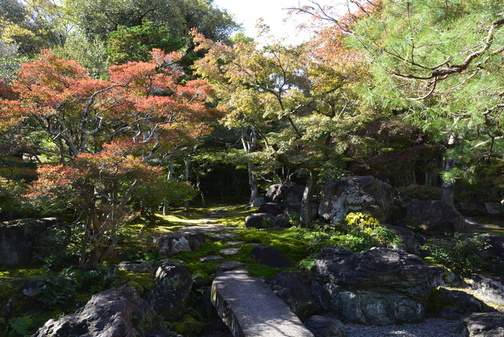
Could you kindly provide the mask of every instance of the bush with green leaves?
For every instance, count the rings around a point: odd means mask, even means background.
[[[8,320],[0,316],[0,333],[4,336],[14,337],[19,336],[28,336],[32,334],[33,325],[33,320],[30,316],[24,315],[25,316],[15,317]]]
[[[380,222],[375,218],[368,214],[357,212],[355,213],[349,213],[344,220],[346,227],[349,232],[344,236],[342,244],[353,251],[360,251],[372,248],[373,247],[395,247],[401,244],[402,240],[394,230],[381,226]]]
[[[44,279],[42,283],[41,290],[40,294],[37,299],[44,307],[49,308],[58,305],[63,305],[70,302],[74,299],[77,294],[77,284],[75,278],[71,275],[65,275],[62,273],[55,277],[49,277]]]
[[[441,264],[453,271],[464,275],[469,274],[476,269],[482,268],[489,255],[488,250],[490,248],[489,239],[489,234],[485,233],[470,235],[463,233],[448,234],[446,238],[435,238],[431,239],[425,244],[420,247],[427,261]]]

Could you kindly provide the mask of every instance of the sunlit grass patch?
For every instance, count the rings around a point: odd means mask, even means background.
[[[17,267],[13,268],[5,267],[0,267],[0,281],[3,280],[21,279],[28,278],[32,279],[35,278],[47,276],[46,271],[39,267],[31,267],[21,268]]]

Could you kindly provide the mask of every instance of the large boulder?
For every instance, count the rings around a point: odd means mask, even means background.
[[[294,183],[287,183],[285,184],[274,184],[268,187],[266,194],[267,199],[276,203],[281,203],[286,206],[294,204],[300,204],[302,200],[305,187]]]
[[[269,286],[277,296],[281,298],[284,302],[288,304],[290,308],[302,321],[315,314],[320,313],[322,309],[316,300],[310,293],[309,279],[308,276],[300,272],[292,271],[283,271],[276,275],[269,284]]]
[[[431,284],[429,267],[418,257],[398,249],[374,248],[366,251],[354,253],[344,247],[330,247],[323,250],[319,257],[314,260],[314,266],[311,271],[312,279],[311,291],[323,308],[336,317],[350,322],[362,324],[384,325],[417,322],[424,320],[425,307],[429,297]]]
[[[44,257],[56,252],[60,252],[64,250],[69,242],[70,238],[70,231],[67,225],[61,219],[54,218],[30,219],[22,219],[0,222],[0,266],[10,266],[29,265],[37,262],[36,257]]]
[[[169,260],[161,260],[155,265],[154,269],[155,287],[150,292],[148,296],[148,301],[157,313],[164,319],[170,321],[174,321],[182,317],[187,306],[193,283],[191,275],[186,268],[182,265]]]
[[[258,213],[263,213],[275,216],[282,214],[283,214],[283,209],[281,204],[273,202],[267,202],[262,204],[261,204],[259,208]]]
[[[327,316],[314,315],[305,321],[304,320],[304,324],[311,333],[316,337],[346,337],[347,335],[345,328],[342,322],[333,317]]]
[[[253,248],[249,254],[249,257],[255,260],[257,263],[276,268],[287,268],[292,267],[292,263],[285,258],[278,249],[274,247],[266,245],[258,245]]]
[[[494,312],[490,313],[475,313],[463,319],[463,323],[465,326],[464,337],[500,337],[504,336],[504,313],[500,312]]]
[[[470,287],[474,294],[480,298],[484,301],[494,303],[504,307],[504,276],[492,275],[473,275],[469,281]]]
[[[253,213],[245,218],[245,228],[265,228],[278,227],[285,228],[290,226],[289,221],[286,217],[281,214],[277,215],[274,215],[266,213]]]
[[[113,288],[94,295],[86,305],[73,314],[64,316],[58,319],[52,319],[46,322],[32,337],[72,337],[76,336],[85,337],[93,337],[97,336],[104,337],[143,337],[166,336],[175,336],[177,335],[169,331],[163,326],[162,321],[156,314],[146,301],[140,298],[133,287],[126,287],[122,288]]]
[[[465,232],[470,229],[470,225],[458,211],[452,206],[440,200],[424,200],[412,199],[406,205],[407,209],[406,218],[412,221],[427,231],[458,232]]]
[[[318,212],[319,216],[334,224],[345,218],[348,213],[353,212],[360,212],[369,214],[378,219],[379,221],[384,222],[389,218],[390,208],[394,202],[394,193],[392,187],[386,183],[369,176],[356,176],[343,178],[327,183],[323,190]]]
[[[454,320],[458,320],[476,312],[491,312],[495,310],[468,292],[440,287],[432,290],[428,308],[430,315],[445,319]]]
[[[202,233],[186,231],[181,230],[173,232],[165,233],[159,236],[156,241],[156,245],[160,256],[171,256],[181,252],[188,252],[196,250],[201,244],[205,242],[206,238],[204,234]]]

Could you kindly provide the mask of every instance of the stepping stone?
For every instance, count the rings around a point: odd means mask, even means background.
[[[226,262],[219,264],[216,268],[217,273],[218,275],[223,273],[226,272],[242,268],[246,265],[246,263],[234,261],[226,261]]]
[[[223,249],[219,250],[219,253],[226,255],[234,255],[238,253],[240,249],[241,248],[226,248],[228,249]]]
[[[270,267],[281,268],[287,268],[292,267],[292,263],[285,258],[278,249],[274,247],[265,245],[259,245],[254,247],[248,256],[257,261],[257,263],[265,265]]]
[[[224,244],[233,246],[238,245],[242,245],[246,243],[245,241],[231,241],[227,242]]]
[[[218,241],[231,239],[236,237],[240,235],[239,234],[233,233],[220,233],[222,234],[217,234],[209,236],[208,238],[213,241]]]
[[[234,337],[315,337],[290,310],[287,305],[263,282],[258,278],[248,276],[247,270],[236,270],[223,273],[215,278],[212,284],[211,300],[216,309],[219,316],[229,328]]]
[[[199,258],[199,261],[202,262],[206,262],[222,260],[224,259],[223,257],[215,255],[209,255],[211,256],[207,256]]]

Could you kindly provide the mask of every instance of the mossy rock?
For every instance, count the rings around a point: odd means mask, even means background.
[[[155,284],[154,283],[154,279],[152,273],[137,273],[129,271],[123,270],[118,270],[116,273],[116,278],[114,282],[114,286],[118,287],[119,286],[126,285],[134,287],[139,294],[141,295],[145,292],[154,288]]]
[[[203,329],[205,327],[205,323],[201,322],[190,315],[184,315],[179,321],[171,323],[173,331],[184,336],[195,336],[199,334]]]

